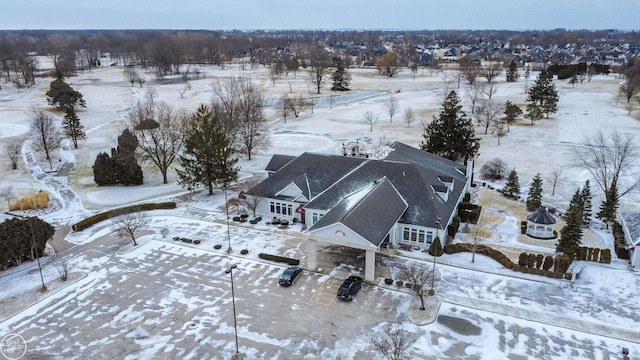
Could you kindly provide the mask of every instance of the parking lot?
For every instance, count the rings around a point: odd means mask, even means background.
[[[327,275],[304,272],[293,287],[282,287],[276,284],[284,266],[221,255],[160,241],[152,241],[127,254],[111,256],[98,270],[39,304],[36,312],[17,316],[10,320],[13,324],[10,331],[25,337],[29,347],[29,355],[57,355],[67,359],[77,357],[103,359],[132,357],[137,358],[225,358],[235,351],[230,275],[224,273],[231,263],[239,266],[233,271],[237,317],[238,342],[241,350],[249,358],[300,358],[310,355],[322,358],[323,351],[340,352],[340,348],[380,322],[395,321],[401,304],[408,302],[408,295],[364,284],[353,303],[336,299],[336,292],[343,280],[341,271]],[[347,346],[345,354],[352,352]]]

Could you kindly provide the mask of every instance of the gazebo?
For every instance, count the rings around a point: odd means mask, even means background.
[[[545,207],[540,207],[538,210],[528,216],[527,217],[527,227],[526,234],[532,237],[539,238],[548,239],[552,239],[556,237],[554,234],[554,226],[556,222],[555,218],[547,211]]]

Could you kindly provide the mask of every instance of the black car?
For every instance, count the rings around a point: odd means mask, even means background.
[[[303,270],[299,267],[289,267],[284,271],[279,280],[278,283],[283,286],[289,286],[293,285],[298,277],[302,272]]]
[[[337,292],[337,297],[348,301],[352,301],[360,289],[362,285],[363,279],[357,276],[349,276],[341,285]]]

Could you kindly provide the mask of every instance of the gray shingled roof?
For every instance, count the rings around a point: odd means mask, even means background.
[[[390,146],[393,150],[386,156],[385,160],[407,162],[417,164],[430,169],[436,172],[442,176],[448,176],[461,181],[466,181],[466,166],[462,164],[410,146],[399,142],[393,142]]]
[[[398,192],[386,177],[373,183],[367,185],[358,191],[344,198],[308,230],[311,232],[337,223],[341,223],[374,245],[379,246],[397,221],[407,208],[407,204]],[[366,191],[364,196],[359,192]]]
[[[305,205],[305,209],[315,209],[328,211],[339,203],[344,197],[373,182],[386,176],[407,203],[408,208],[398,222],[428,227],[436,227],[436,218],[449,219],[457,204],[457,200],[461,197],[466,181],[464,175],[460,179],[453,177],[453,190],[446,201],[434,193],[433,188],[437,187],[447,191],[438,178],[440,173],[416,164],[382,160],[369,160],[321,194]]]
[[[355,157],[348,157],[332,155],[307,153],[304,153],[283,166],[276,172],[266,179],[247,191],[246,194],[259,196],[269,198],[279,198],[274,195],[283,189],[301,176],[306,174],[308,180],[309,198],[313,198],[357,167],[364,163],[366,159]]]
[[[543,207],[542,207],[538,209],[538,210],[531,214],[527,216],[527,220],[537,224],[550,225],[555,224],[556,222],[555,218]]]
[[[274,154],[267,165],[265,169],[265,170],[270,172],[274,172],[278,170],[288,163],[296,158],[295,156],[283,155],[278,154]]]
[[[636,246],[640,245],[640,213],[636,212],[623,212],[619,214],[623,219],[628,231],[628,235],[634,245]]]
[[[304,196],[308,199],[310,199],[310,192],[308,180],[306,174],[304,174],[300,176],[295,180],[294,179],[294,184],[301,190]]]

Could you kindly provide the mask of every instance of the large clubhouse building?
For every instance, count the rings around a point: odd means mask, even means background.
[[[316,241],[366,250],[365,269],[365,280],[374,281],[375,252],[385,243],[392,245],[405,244],[425,249],[436,237],[445,238],[446,227],[457,213],[457,207],[470,187],[472,166],[471,160],[464,165],[397,142],[390,145],[391,152],[382,160],[359,156],[304,153],[297,157],[274,155],[266,169],[270,176],[245,193],[248,202],[257,202],[256,213],[268,219],[275,218],[292,221],[296,219],[306,225],[310,243],[307,264],[309,268],[316,268]]]

